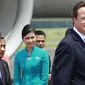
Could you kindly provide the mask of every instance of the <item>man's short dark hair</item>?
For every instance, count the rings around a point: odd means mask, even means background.
[[[73,12],[72,16],[76,18],[77,18],[77,12],[79,8],[84,7],[85,7],[85,2],[83,1],[79,2],[73,7]]]
[[[34,33],[37,35],[41,35],[45,36],[46,39],[46,35],[44,31],[38,30]]]

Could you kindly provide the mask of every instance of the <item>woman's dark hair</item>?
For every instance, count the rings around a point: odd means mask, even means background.
[[[73,9],[73,13],[72,16],[76,18],[77,18],[77,12],[79,8],[84,7],[85,7],[85,2],[81,1],[82,2],[79,2],[75,5]]]
[[[27,24],[27,26],[26,24],[22,30],[22,38],[28,34],[28,33],[33,32],[35,33],[36,29],[35,31],[35,27],[34,29],[31,25]]]

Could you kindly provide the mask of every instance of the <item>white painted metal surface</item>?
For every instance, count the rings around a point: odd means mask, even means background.
[[[33,16],[36,17],[71,17],[71,15],[72,9],[75,4],[80,1],[85,1],[85,0],[34,0],[34,11]]]
[[[7,51],[6,49],[6,54],[7,54],[11,57],[16,51],[22,43],[21,35],[21,31],[23,27],[27,24],[30,24],[31,22],[32,14],[32,12],[35,17],[37,16],[38,17],[66,17],[70,16],[72,9],[72,8],[76,2],[77,3],[78,1],[82,1],[80,0],[62,0],[64,1],[60,0],[0,0],[0,31],[2,34],[2,35],[6,36],[6,45],[7,45],[6,47]],[[33,9],[33,1],[34,3],[34,12]]]
[[[1,4],[0,2],[1,5],[3,2],[2,9],[0,9],[0,19],[1,17],[0,22],[0,29],[2,33],[2,35],[6,36],[5,35],[6,33],[7,36],[6,39],[6,54],[11,57],[17,50],[22,43],[21,32],[22,28],[27,24],[30,24],[31,22],[32,15],[33,9],[33,0],[1,0]],[[8,36],[7,34],[9,34]]]

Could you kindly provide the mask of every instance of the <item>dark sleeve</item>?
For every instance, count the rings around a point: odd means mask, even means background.
[[[51,73],[51,60],[49,55],[49,73]]]
[[[7,78],[6,76],[7,80],[7,85],[12,85],[10,73],[9,68],[7,62],[3,61],[4,66],[5,68],[6,74]]]
[[[55,52],[55,55],[52,68],[52,75],[53,85],[70,85],[70,81],[71,75],[73,70],[72,70],[74,65],[75,57],[73,54],[73,49],[72,51],[71,46],[67,45],[69,44],[62,43],[60,44],[59,45]]]

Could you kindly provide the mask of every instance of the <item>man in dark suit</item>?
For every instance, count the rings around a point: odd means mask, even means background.
[[[68,35],[63,38],[59,44],[55,52],[55,56],[53,61],[52,72],[53,85],[85,85],[85,2],[80,2],[76,4],[73,9],[73,29],[70,30]]]
[[[6,46],[4,36],[3,38],[0,34],[0,85],[13,85],[11,83],[11,79],[9,69],[7,62],[2,59],[5,53],[5,48]]]

